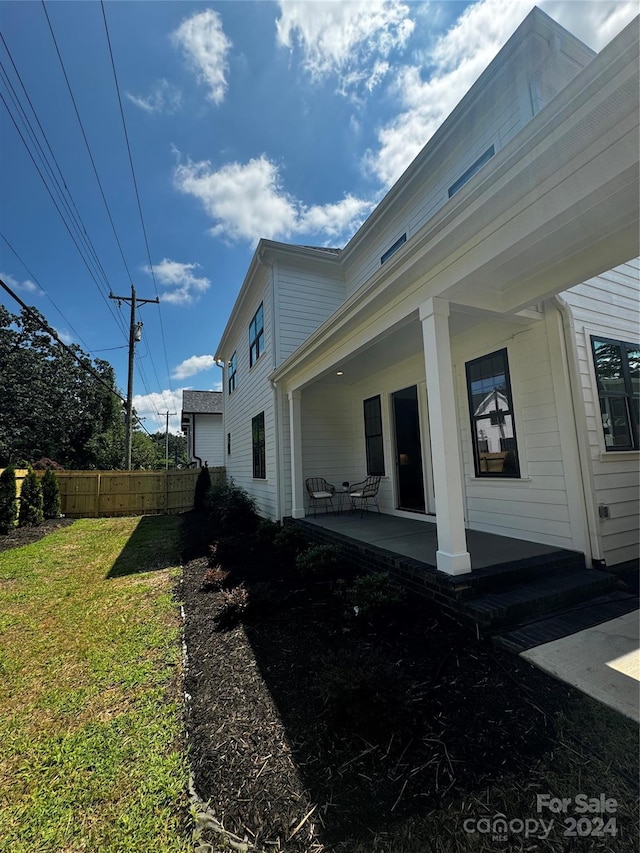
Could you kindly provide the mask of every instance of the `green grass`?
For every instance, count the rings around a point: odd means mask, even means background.
[[[84,519],[33,544],[0,554],[0,850],[15,852],[75,851],[176,853],[190,849],[185,834],[187,770],[183,747],[179,680],[181,661],[179,614],[171,593],[178,566],[179,521],[176,517]]]

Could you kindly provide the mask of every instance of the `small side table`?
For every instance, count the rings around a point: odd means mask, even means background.
[[[349,501],[349,483],[344,484],[335,487],[335,496],[337,500],[336,502],[337,504],[336,514],[343,514],[345,507],[344,508],[345,497]]]

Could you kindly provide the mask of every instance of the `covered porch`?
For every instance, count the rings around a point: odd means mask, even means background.
[[[347,514],[328,514],[289,521],[300,526],[313,542],[336,546],[354,566],[367,572],[388,571],[409,593],[431,600],[457,618],[475,628],[479,636],[514,629],[534,643],[557,638],[637,608],[637,598],[624,591],[615,575],[608,572],[585,568],[584,555],[573,551],[479,531],[466,530],[473,571],[462,575],[449,575],[437,570],[437,528],[435,524],[371,512]]]

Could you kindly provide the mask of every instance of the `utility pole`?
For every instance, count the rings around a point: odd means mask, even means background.
[[[142,323],[136,323],[136,306],[140,304],[153,303],[158,303],[160,299],[137,299],[135,288],[132,283],[131,288],[131,297],[116,296],[110,293],[109,298],[122,302],[129,302],[131,306],[130,321],[129,346],[128,377],[126,412],[126,431],[127,435],[126,464],[127,470],[131,470],[133,420],[132,413],[133,388],[134,380],[134,365],[135,343],[141,339]]]
[[[165,469],[168,470],[169,446],[169,419],[170,415],[176,415],[177,413],[168,411],[165,413],[166,419],[165,442]]]

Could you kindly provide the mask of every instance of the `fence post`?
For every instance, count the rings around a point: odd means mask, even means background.
[[[97,474],[96,494],[95,517],[99,517],[100,511],[100,498],[101,476],[99,471]]]

